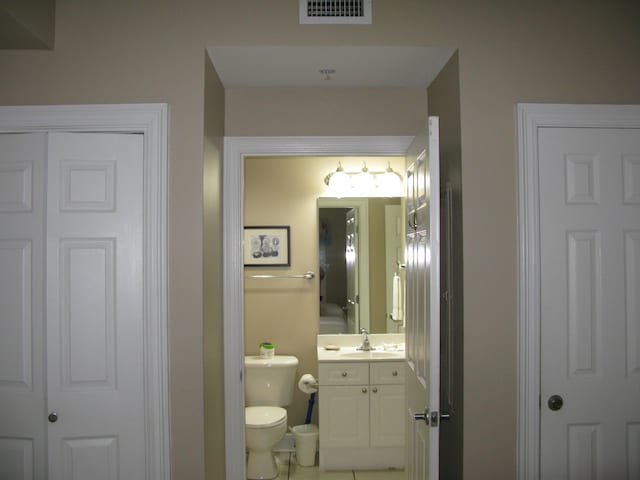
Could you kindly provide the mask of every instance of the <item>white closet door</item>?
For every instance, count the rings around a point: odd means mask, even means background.
[[[50,480],[82,480],[145,479],[142,313],[143,286],[142,281],[142,180],[143,136],[122,134],[49,134],[46,255],[48,400],[47,414],[57,414],[57,422],[49,423],[48,438]]]
[[[46,134],[0,135],[0,479],[14,480],[46,478],[46,429],[44,420],[45,402],[45,382],[43,350],[44,340],[44,250],[43,241],[44,219],[44,170],[46,151]]]
[[[640,130],[628,128],[563,128],[542,128],[539,134],[540,183],[541,273],[541,446],[540,479],[640,479]]]

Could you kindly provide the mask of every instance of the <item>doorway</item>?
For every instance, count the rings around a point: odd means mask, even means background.
[[[230,480],[245,477],[244,400],[243,369],[244,365],[244,324],[237,319],[244,319],[243,293],[244,285],[242,249],[237,247],[242,244],[244,220],[243,192],[244,188],[243,167],[245,156],[280,155],[317,155],[340,156],[352,155],[383,156],[404,156],[412,137],[227,137],[225,141],[224,158],[224,203],[227,214],[224,219],[223,259],[224,309],[224,343],[226,347],[224,352],[225,374],[225,436],[226,478]]]

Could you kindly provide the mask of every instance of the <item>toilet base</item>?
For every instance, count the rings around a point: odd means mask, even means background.
[[[271,451],[249,451],[247,466],[247,479],[252,480],[269,480],[277,478],[279,474],[279,467],[277,459]]]

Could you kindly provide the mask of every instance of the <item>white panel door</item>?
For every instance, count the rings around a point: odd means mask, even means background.
[[[48,414],[57,414],[57,422],[49,424],[48,437],[50,480],[106,480],[145,478],[142,310],[142,159],[143,135],[107,134],[49,134],[47,217],[47,324]]]
[[[541,479],[640,479],[640,131],[632,129],[545,128],[539,130],[541,262]]]
[[[411,480],[437,479],[439,475],[439,425],[440,419],[439,404],[440,382],[440,312],[439,221],[440,217],[438,117],[429,117],[428,129],[416,137],[407,153],[407,209],[406,304],[406,335],[407,375],[406,379],[407,411],[407,446],[408,452],[407,477]],[[415,415],[423,415],[421,420]]]
[[[46,134],[0,135],[0,479],[13,480],[40,479],[46,477],[46,428],[43,414],[45,410],[44,326],[44,185],[46,146]]]

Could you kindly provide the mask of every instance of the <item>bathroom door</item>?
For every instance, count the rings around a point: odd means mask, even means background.
[[[540,364],[540,479],[567,478],[640,479],[640,128],[539,128],[540,228],[541,321]]]
[[[409,480],[439,479],[439,424],[441,419],[439,409],[440,373],[440,283],[439,260],[439,164],[438,117],[429,117],[428,128],[414,139],[407,153],[407,194],[406,209],[407,221],[406,244],[406,337],[407,381],[406,385],[407,407],[407,451],[408,455],[407,476]]]
[[[359,239],[358,224],[358,209],[351,209],[346,212],[345,220],[346,224],[346,239],[345,248],[346,270],[347,292],[347,327],[349,333],[358,333],[359,329],[363,327],[368,329],[368,325],[361,325],[360,315],[359,292],[359,272],[358,243]]]

